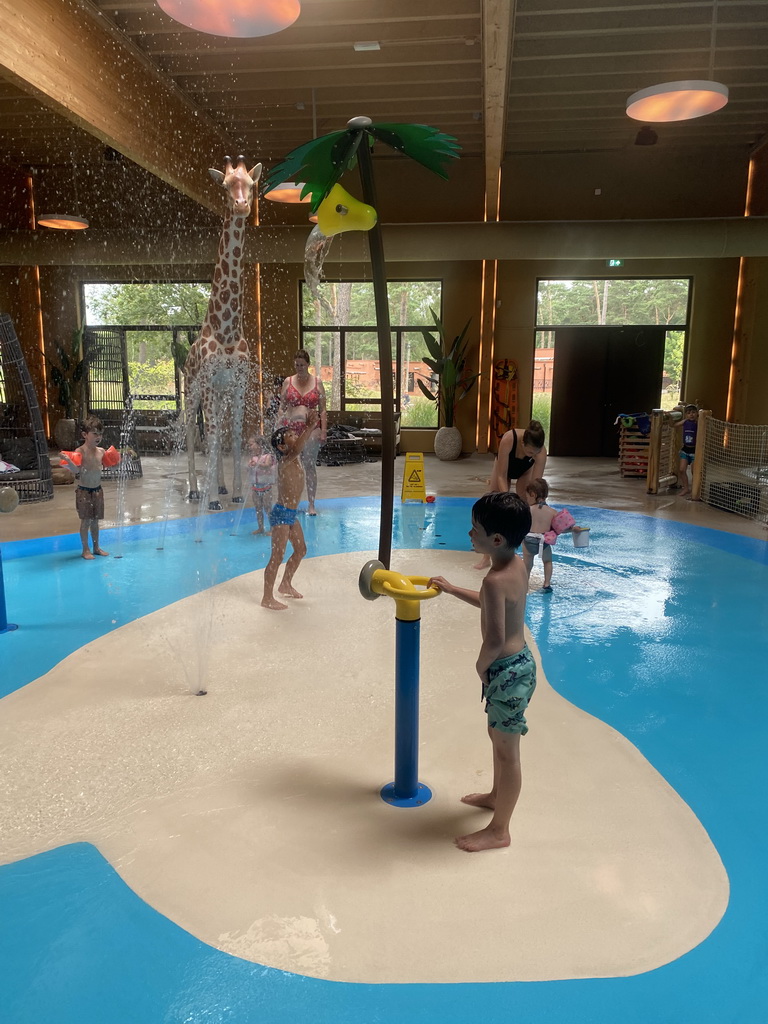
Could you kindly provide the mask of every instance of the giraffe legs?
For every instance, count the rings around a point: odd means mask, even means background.
[[[197,429],[196,424],[197,413],[199,406],[199,396],[188,395],[188,406],[186,414],[186,440],[188,463],[188,476],[189,486],[188,501],[199,501],[200,497],[198,486],[198,480],[195,465],[195,446]]]
[[[240,504],[244,501],[242,493],[242,444],[245,401],[243,387],[237,387],[234,393],[231,410],[232,414],[232,453],[234,466],[233,471],[233,493],[232,502]]]

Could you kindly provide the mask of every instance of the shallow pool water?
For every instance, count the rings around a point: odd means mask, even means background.
[[[90,844],[73,844],[0,869],[0,953],[4,967],[3,1017],[12,1022],[208,1022],[290,1024],[303,1017],[314,1022],[526,1022],[695,1022],[763,1024],[768,1004],[768,974],[764,967],[768,889],[764,865],[768,857],[763,791],[766,774],[766,624],[768,620],[768,544],[755,540],[646,517],[594,509],[576,509],[577,521],[591,527],[591,545],[578,550],[564,537],[555,548],[554,594],[540,593],[540,562],[534,568],[527,618],[550,682],[567,699],[626,735],[690,806],[709,834],[727,869],[732,892],[726,915],[707,940],[672,964],[638,976],[606,980],[450,985],[366,985],[317,981],[241,961],[199,942],[140,900]],[[161,526],[125,528],[119,542],[123,557],[84,562],[76,535],[2,546],[9,619],[21,628],[0,638],[0,694],[12,693],[91,640],[185,596],[265,566],[269,553],[269,539],[251,537],[252,513],[248,511],[232,537],[237,516],[223,513],[206,517],[202,543],[195,543],[193,520],[169,522],[160,551]],[[439,499],[435,506],[407,505],[396,508],[392,565],[397,568],[397,548],[426,549],[441,548],[468,552],[470,499]],[[302,517],[310,557],[377,547],[378,502],[362,498],[322,502],[317,519]],[[105,530],[104,547],[118,539]]]

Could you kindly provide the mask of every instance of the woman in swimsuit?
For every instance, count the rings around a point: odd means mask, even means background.
[[[316,460],[320,446],[325,442],[327,434],[327,421],[326,398],[323,384],[319,377],[309,374],[310,357],[306,350],[300,349],[294,359],[295,374],[285,379],[281,390],[279,420],[283,426],[295,425],[297,420],[305,424],[311,410],[317,410],[320,420],[302,449],[300,458],[305,472],[308,503],[308,515],[316,516],[315,501],[317,486]]]
[[[544,445],[545,435],[541,423],[537,420],[531,420],[526,430],[513,429],[506,432],[501,439],[491,475],[489,489],[490,493],[511,491],[514,480],[516,493],[525,501],[527,488],[532,480],[543,478],[547,459],[547,452]],[[475,565],[475,569],[486,569],[491,562],[485,556]]]
[[[537,420],[532,420],[524,431],[517,429],[509,430],[502,436],[491,476],[490,485],[490,492],[505,492],[512,489],[511,484],[514,480],[516,493],[525,501],[528,484],[534,479],[543,478],[547,459],[547,452],[544,446],[545,435],[541,423]]]

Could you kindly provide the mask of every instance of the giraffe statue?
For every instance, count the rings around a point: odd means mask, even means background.
[[[189,500],[200,500],[194,454],[198,410],[202,408],[205,425],[208,466],[204,477],[203,498],[207,498],[209,509],[221,509],[221,503],[212,495],[214,471],[218,480],[218,495],[225,494],[222,451],[222,428],[229,418],[232,425],[232,446],[234,462],[233,502],[242,503],[241,456],[245,395],[249,371],[249,351],[240,323],[240,288],[244,239],[247,219],[251,210],[254,186],[260,177],[262,166],[259,162],[248,172],[243,156],[239,156],[235,164],[226,156],[224,170],[209,168],[211,177],[226,190],[228,203],[221,236],[209,303],[200,334],[191,347],[184,366],[187,447],[189,471]]]

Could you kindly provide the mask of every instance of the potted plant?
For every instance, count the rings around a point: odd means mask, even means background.
[[[58,401],[64,411],[64,418],[58,420],[54,428],[54,437],[60,449],[71,450],[77,446],[79,436],[78,421],[82,414],[85,364],[83,347],[84,325],[73,329],[69,345],[64,344],[57,339],[54,343],[56,357],[55,361],[46,355],[51,381],[58,389]]]
[[[439,428],[435,436],[434,451],[440,460],[448,461],[457,459],[461,453],[462,437],[454,422],[456,405],[471,389],[481,374],[468,372],[466,368],[467,332],[472,320],[468,320],[460,334],[448,345],[444,325],[434,310],[430,310],[436,329],[436,336],[425,328],[421,329],[430,356],[423,359],[432,370],[431,383],[438,385],[434,391],[421,380],[417,382],[424,396],[438,405],[438,418]]]

